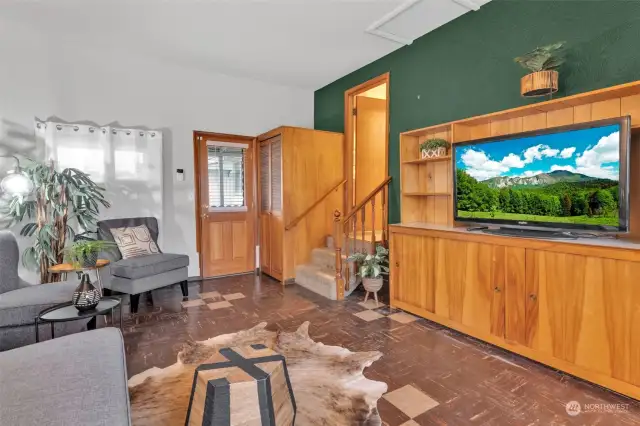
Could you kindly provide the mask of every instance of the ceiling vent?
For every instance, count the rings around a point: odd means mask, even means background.
[[[406,0],[393,10],[369,26],[365,32],[405,45],[409,45],[417,38],[466,13],[470,11],[476,11],[490,0]]]

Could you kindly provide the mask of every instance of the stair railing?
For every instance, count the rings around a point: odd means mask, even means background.
[[[344,179],[333,187],[323,195],[319,198],[309,207],[302,213],[288,223],[285,227],[285,232],[293,228],[305,217],[313,210],[322,202],[333,192],[338,190],[341,186],[347,182],[346,179]]]
[[[349,213],[343,217],[339,210],[334,211],[334,233],[333,238],[335,253],[335,277],[338,300],[344,299],[345,290],[350,290],[351,280],[351,264],[347,261],[343,271],[343,251],[347,258],[358,251],[364,252],[368,245],[368,250],[372,255],[379,240],[383,246],[388,247],[388,239],[389,235],[387,211],[388,201],[388,186],[392,178],[388,177],[373,190]],[[376,199],[380,194],[382,225],[380,240],[377,239],[376,230]],[[366,221],[366,210],[370,205],[371,221]],[[371,232],[370,239],[370,245],[367,244],[367,232]],[[358,233],[360,233],[360,245],[358,248]],[[360,222],[360,228],[358,231],[358,218]]]

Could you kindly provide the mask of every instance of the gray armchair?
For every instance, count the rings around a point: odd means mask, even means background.
[[[53,305],[70,301],[77,282],[65,282],[34,285],[28,284],[19,277],[18,272],[19,250],[15,236],[9,231],[0,231],[0,351],[16,348],[35,342],[35,319],[39,312]],[[55,324],[55,335],[60,336],[80,331],[86,327],[88,321],[74,321]],[[40,326],[40,337],[46,339],[50,334],[50,324]]]
[[[129,294],[131,299],[131,313],[137,313],[140,294],[163,287],[179,283],[184,297],[188,297],[188,289],[187,284],[189,259],[187,255],[181,254],[159,253],[123,259],[119,250],[116,248],[102,254],[101,257],[109,259],[111,263],[108,268],[103,268],[110,270],[110,275],[103,280],[105,289],[122,293]],[[115,242],[110,230],[114,228],[130,227],[146,225],[150,232],[152,239],[157,243],[159,232],[157,219],[152,217],[141,217],[137,218],[110,219],[98,222],[98,237],[103,240]]]

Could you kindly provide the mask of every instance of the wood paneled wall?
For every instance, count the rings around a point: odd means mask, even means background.
[[[283,141],[283,215],[285,228],[344,179],[344,139],[342,134],[301,128],[286,127],[282,129]],[[342,186],[335,190],[319,204],[292,229],[284,231],[283,262],[283,281],[295,278],[295,266],[308,262],[312,248],[325,247],[325,237],[333,233],[333,211],[337,209],[342,210],[344,190]]]

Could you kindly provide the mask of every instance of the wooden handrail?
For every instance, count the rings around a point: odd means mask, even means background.
[[[376,196],[379,191],[391,181],[392,177],[388,176],[385,180],[369,193],[349,214],[345,215],[343,219],[343,223],[345,223],[350,219],[364,206],[374,197]]]
[[[346,183],[346,178],[339,183],[333,187],[326,193],[316,201],[308,208],[301,214],[291,221],[284,227],[286,232],[294,227],[308,214],[319,204],[334,191],[342,185]]]

